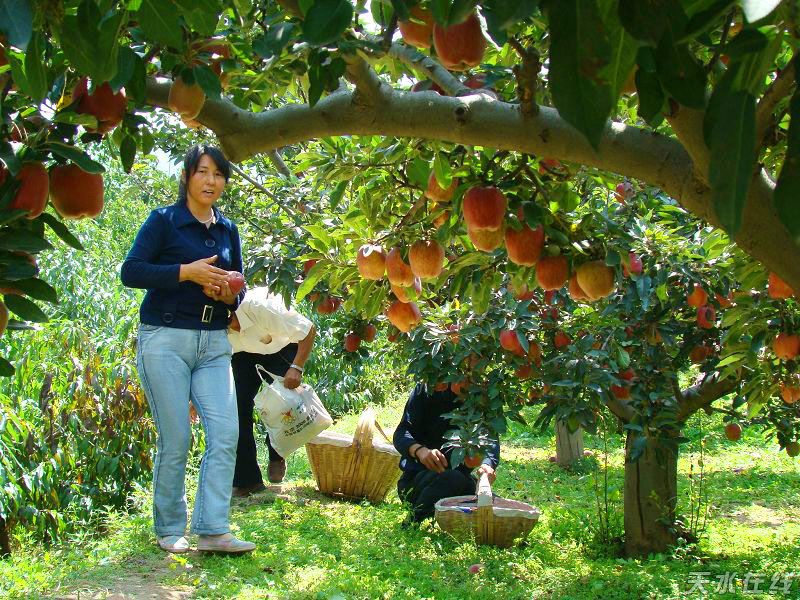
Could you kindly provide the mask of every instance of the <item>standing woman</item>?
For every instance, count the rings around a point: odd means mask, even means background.
[[[173,553],[188,552],[185,471],[190,441],[189,402],[195,406],[205,432],[206,441],[192,517],[191,532],[199,535],[197,550],[236,553],[252,551],[256,545],[236,538],[230,533],[229,510],[238,436],[237,406],[231,372],[231,346],[227,338],[229,311],[236,308],[244,294],[233,295],[227,282],[228,270],[242,271],[241,247],[237,227],[214,206],[230,177],[230,164],[218,148],[202,145],[191,148],[185,157],[178,202],[152,211],[140,229],[120,272],[123,285],[148,290],[140,307],[140,325],[137,349],[137,369],[155,421],[158,437],[153,479],[154,497],[154,526],[160,548]]]

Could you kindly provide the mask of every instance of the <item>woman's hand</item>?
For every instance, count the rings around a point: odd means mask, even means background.
[[[448,463],[446,458],[440,450],[436,449],[430,449],[425,446],[418,448],[415,455],[418,461],[428,469],[438,473],[442,473],[446,470]]]
[[[231,305],[235,302],[236,296],[231,290],[228,284],[227,279],[220,285],[207,285],[203,286],[203,290],[204,294],[216,301],[221,301],[227,304]]]
[[[202,286],[214,287],[222,289],[223,284],[227,286],[227,280],[228,272],[225,270],[212,265],[217,260],[218,256],[214,256],[189,263],[180,265],[179,277],[179,281],[191,281]]]
[[[476,472],[479,477],[485,473],[488,477],[489,483],[493,484],[496,478],[496,474],[494,469],[489,465],[483,464],[478,467]]]
[[[289,368],[284,376],[284,380],[283,384],[285,388],[290,389],[294,389],[298,387],[301,383],[301,379],[302,375],[298,370],[293,368]]]

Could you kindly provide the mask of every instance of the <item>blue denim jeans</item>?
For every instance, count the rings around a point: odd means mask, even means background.
[[[231,347],[225,330],[202,331],[141,324],[137,352],[137,368],[157,429],[157,452],[154,464],[154,525],[157,536],[185,535],[187,521],[187,506],[185,488],[185,471],[191,435],[189,419],[189,399],[194,404],[205,432],[206,450],[202,459],[192,518],[191,532],[198,534],[220,534],[229,532],[229,512],[238,437],[238,422],[237,405],[231,371]]]

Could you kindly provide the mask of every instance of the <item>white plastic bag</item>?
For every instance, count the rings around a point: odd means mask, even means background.
[[[312,387],[304,383],[294,389],[287,389],[283,384],[284,378],[268,372],[260,365],[256,366],[263,383],[254,400],[255,405],[268,431],[271,446],[284,458],[326,429],[332,424],[332,419]],[[268,385],[261,373],[269,374],[273,379],[273,383]]]

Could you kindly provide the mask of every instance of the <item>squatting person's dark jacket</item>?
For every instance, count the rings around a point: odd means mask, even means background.
[[[454,428],[450,420],[442,415],[457,409],[460,404],[458,397],[449,389],[441,392],[429,391],[424,384],[418,384],[413,390],[405,407],[402,418],[393,435],[393,444],[402,456],[399,467],[403,472],[403,478],[412,477],[427,467],[409,456],[408,450],[411,445],[418,443],[430,449],[440,449],[445,442],[444,433]],[[487,452],[482,463],[496,469],[499,462],[500,446],[496,440],[493,445]],[[449,468],[452,449],[442,451],[447,459]],[[472,470],[462,464],[457,468],[467,474]]]

